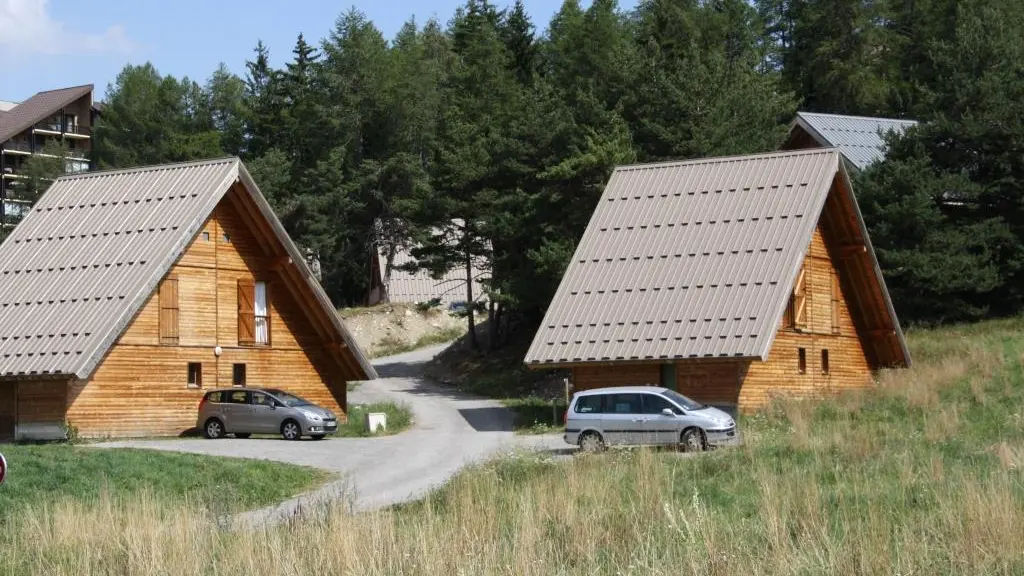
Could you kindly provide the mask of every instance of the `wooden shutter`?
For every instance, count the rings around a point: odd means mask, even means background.
[[[160,311],[159,322],[159,332],[160,344],[167,345],[177,345],[179,341],[179,315],[178,292],[178,278],[169,277],[162,282],[159,289],[159,307]]]
[[[793,298],[793,324],[796,329],[806,329],[808,324],[807,311],[807,297],[806,274],[806,269],[802,268],[800,272],[794,289]]]
[[[238,344],[244,346],[253,346],[255,342],[255,288],[253,280],[243,279],[238,281],[237,297],[238,307]]]
[[[838,274],[833,268],[831,271],[831,307],[832,329],[832,334],[840,334],[840,288]]]

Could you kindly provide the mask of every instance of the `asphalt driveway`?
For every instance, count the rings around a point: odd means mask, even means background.
[[[410,429],[394,436],[371,438],[338,438],[315,441],[292,442],[274,439],[224,439],[213,441],[197,439],[127,440],[97,444],[101,448],[125,447],[175,451],[224,456],[263,459],[316,467],[343,474],[342,479],[328,484],[318,490],[275,507],[246,514],[239,519],[248,523],[272,522],[292,516],[306,507],[330,499],[344,498],[357,510],[372,509],[416,498],[445,481],[465,465],[507,450],[534,448],[560,451],[567,447],[558,435],[532,436],[515,435],[512,430],[512,414],[495,401],[466,395],[432,384],[421,377],[422,364],[444,349],[444,345],[374,360],[380,379],[363,383],[348,395],[350,405],[389,399],[407,405],[413,411],[414,423]]]

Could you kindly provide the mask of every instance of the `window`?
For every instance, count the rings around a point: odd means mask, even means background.
[[[661,386],[673,390],[677,390],[677,381],[676,364],[661,364]]]
[[[798,371],[801,375],[806,373],[806,348],[798,348]]]
[[[256,282],[254,294],[255,296],[255,343],[258,345],[268,345],[270,341],[269,338],[269,315],[267,305],[267,287],[265,282]]]
[[[206,395],[206,401],[213,403],[221,403],[225,401],[225,393],[222,391],[217,391],[215,392],[211,392]]]
[[[821,370],[823,374],[830,374],[829,357],[829,353],[828,349],[822,349],[821,354]]]
[[[205,241],[209,241],[210,239],[210,234],[208,231],[204,231],[203,233],[202,231],[202,239]]]
[[[840,294],[841,294],[838,274],[834,268],[831,272],[831,300],[832,334],[840,334]]]
[[[661,414],[663,410],[667,408],[671,410],[674,413],[679,414],[682,412],[677,407],[672,405],[668,400],[660,396],[652,394],[642,394],[642,405],[643,413],[652,415]]]
[[[223,241],[226,243],[231,243],[231,239],[230,234],[229,235],[226,231],[223,235]]]
[[[258,392],[252,392],[252,404],[262,406],[274,406],[275,404],[274,400],[269,396],[265,394]]]
[[[605,413],[622,414],[637,414],[641,413],[641,401],[640,394],[628,393],[630,394],[616,394],[608,395],[605,406]]]
[[[804,330],[808,327],[807,308],[807,276],[805,267],[801,269],[794,287],[792,303],[792,326],[797,330]]]
[[[242,346],[270,345],[270,324],[267,286],[265,282],[254,282],[250,280],[244,279],[238,281],[238,343]]]
[[[190,362],[188,365],[188,378],[187,383],[189,387],[198,388],[202,387],[202,364],[197,362]]]
[[[227,394],[227,402],[235,404],[248,404],[248,398],[249,394],[245,391],[232,391]]]
[[[235,386],[246,386],[246,364],[242,363],[234,363],[232,369],[232,384]]]
[[[169,277],[162,282],[159,289],[159,337],[161,345],[177,345],[179,341],[179,335],[178,282],[177,278]]]
[[[597,394],[597,395],[582,396],[578,398],[574,410],[577,413],[601,413],[603,410],[603,403],[604,395]]]

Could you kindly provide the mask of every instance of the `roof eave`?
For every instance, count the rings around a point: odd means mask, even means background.
[[[887,311],[892,321],[894,330],[904,357],[904,364],[906,368],[912,364],[910,352],[882,273],[858,202],[854,193],[849,174],[845,167],[841,167],[840,171],[848,190],[850,191],[849,195],[857,220],[858,225],[864,241],[874,274],[879,285]]]
[[[301,276],[313,293],[318,303],[328,315],[333,326],[363,371],[364,380],[377,379],[379,376],[340,318],[332,303],[320,284],[315,279],[313,273],[305,259],[289,236],[280,221],[243,164],[239,162],[238,176],[251,198],[270,225],[278,239],[285,248],[294,265],[298,268]]]

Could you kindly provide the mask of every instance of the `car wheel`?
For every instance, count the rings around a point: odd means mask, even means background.
[[[690,428],[683,431],[680,440],[680,447],[685,452],[699,452],[704,450],[706,446],[703,435],[700,429],[694,428]]]
[[[319,434],[315,435],[313,435],[310,437],[314,440],[323,440],[325,437],[325,435]]]
[[[582,435],[579,440],[579,446],[582,451],[590,453],[595,453],[604,449],[604,442],[600,435],[594,432],[587,432]]]
[[[284,439],[289,440],[299,440],[301,437],[301,429],[298,423],[293,420],[287,420],[282,424],[281,433]]]
[[[218,439],[223,437],[225,433],[223,423],[215,418],[210,418],[205,424],[203,430],[204,436],[209,439]]]
[[[234,437],[241,439],[247,439],[251,437],[251,433],[234,433]]]

